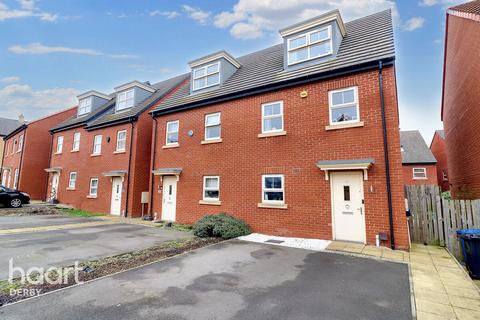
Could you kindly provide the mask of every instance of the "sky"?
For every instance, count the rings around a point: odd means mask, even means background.
[[[205,55],[223,49],[235,56],[240,56],[281,42],[278,29],[337,8],[341,11],[344,22],[389,8],[393,8],[395,29],[397,81],[401,130],[419,130],[429,144],[435,129],[441,129],[440,114],[445,18],[446,8],[467,0],[221,0],[194,1],[140,0],[0,0],[0,117],[16,118],[23,113],[28,121],[75,105],[77,95],[92,89],[110,94],[114,87],[133,80],[156,82],[188,71],[188,62]]]

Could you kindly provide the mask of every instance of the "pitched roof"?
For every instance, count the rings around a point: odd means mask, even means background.
[[[451,11],[461,12],[465,13],[470,14],[480,15],[480,1],[473,1],[469,2],[452,7],[447,10]]]
[[[391,10],[388,10],[345,23],[347,34],[342,41],[336,57],[330,60],[317,64],[295,69],[284,70],[283,52],[284,48],[283,43],[240,57],[236,59],[241,63],[241,67],[217,89],[199,93],[189,94],[189,84],[186,84],[168,99],[161,103],[152,113],[158,113],[165,112],[169,109],[175,109],[181,106],[190,106],[204,104],[208,101],[218,100],[248,92],[261,90],[274,86],[301,80],[312,81],[310,77],[361,66],[370,63],[376,63],[380,60],[394,61],[395,55]]]
[[[0,118],[0,137],[6,136],[7,135],[11,132],[17,128],[22,124],[20,121],[12,119],[4,118]]]
[[[431,163],[433,164],[437,162],[433,154],[429,148],[418,130],[411,131],[400,131],[400,139],[402,150],[402,164],[427,164]]]
[[[152,85],[156,90],[154,93],[133,107],[123,112],[115,113],[115,108],[110,108],[100,116],[88,122],[86,129],[92,129],[119,122],[126,121],[138,115],[150,107],[154,103],[161,99],[189,77],[190,74],[183,74]]]

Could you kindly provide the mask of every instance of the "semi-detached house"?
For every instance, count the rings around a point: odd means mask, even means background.
[[[395,71],[395,55],[391,11],[385,11],[345,23],[336,10],[280,30],[283,43],[237,58],[222,50],[190,62],[190,77],[172,95],[161,101],[151,113],[154,118],[152,163],[149,212],[158,219],[183,223],[194,223],[205,214],[225,212],[243,219],[257,232],[277,235],[353,241],[374,244],[377,238],[385,245],[408,248],[407,227],[405,213]]]
[[[50,164],[46,169],[49,174],[49,196],[61,203],[85,210],[125,216],[139,216],[147,210],[147,204],[142,204],[142,192],[148,192],[152,127],[153,122],[148,112],[167,96],[186,79],[186,74],[153,85],[137,81],[133,81],[115,88],[115,92],[108,95],[95,91],[90,91],[78,96],[78,107],[74,116],[51,129],[53,140]]]

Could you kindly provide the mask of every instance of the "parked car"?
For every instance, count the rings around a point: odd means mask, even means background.
[[[30,197],[27,193],[12,189],[2,186],[0,186],[0,204],[3,204],[3,206],[8,207],[18,208],[25,204],[28,204],[30,201]]]

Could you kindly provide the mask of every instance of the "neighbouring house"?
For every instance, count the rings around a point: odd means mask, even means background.
[[[158,105],[152,112],[155,121],[153,135],[151,202],[149,211],[157,219],[182,223],[193,223],[206,214],[225,212],[243,219],[257,232],[276,235],[352,241],[373,244],[379,238],[382,244],[408,248],[407,227],[405,214],[395,71],[395,55],[391,11],[385,11],[345,23],[336,10],[279,30],[283,43],[237,58],[222,50],[190,62],[190,78],[173,94]]]
[[[414,130],[410,131],[400,131],[400,137],[402,160],[404,184],[407,185],[438,185],[436,165],[437,161],[422,136],[418,130]]]
[[[139,216],[147,210],[147,204],[142,204],[142,192],[149,192],[149,179],[152,126],[153,122],[148,112],[185,80],[187,76],[183,75],[151,85],[147,83],[133,81],[115,88],[115,92],[109,95],[92,90],[78,96],[78,108],[73,116],[51,129],[53,143],[50,164],[46,169],[49,174],[49,194],[51,199],[85,210],[124,216]]]
[[[447,9],[443,82],[442,117],[445,133],[448,164],[448,180],[453,198],[468,199],[480,199],[480,140],[479,136],[480,120],[480,92],[479,88],[480,78],[480,41],[478,41],[480,33],[480,0],[463,4]]]
[[[29,194],[32,200],[46,200],[47,182],[47,175],[43,169],[48,166],[50,156],[51,137],[49,133],[49,128],[63,121],[75,113],[76,108],[70,108],[65,110],[52,114],[30,122],[23,123],[4,137],[5,145],[3,154],[2,175],[2,185],[23,191]]]
[[[0,168],[2,168],[3,162],[3,155],[5,143],[4,138],[6,136],[12,131],[18,127],[24,122],[23,115],[21,115],[18,120],[11,119],[5,118],[0,118],[0,154],[2,155],[0,158]],[[0,170],[0,182],[1,180],[2,182],[1,177],[3,173],[3,170]]]
[[[442,191],[447,191],[450,189],[448,177],[447,153],[446,147],[445,134],[444,130],[436,130],[430,145],[430,149],[434,156],[437,161],[436,168],[438,185],[441,187]]]

